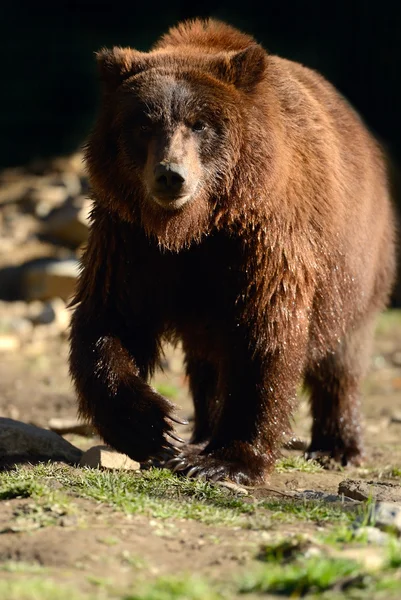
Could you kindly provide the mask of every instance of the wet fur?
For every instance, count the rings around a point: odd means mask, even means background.
[[[163,339],[182,340],[195,410],[195,424],[192,442],[174,464],[185,471],[196,465],[206,478],[230,478],[240,483],[262,483],[277,458],[284,433],[288,432],[298,384],[303,378],[310,390],[313,421],[310,454],[328,454],[344,464],[361,461],[363,455],[359,415],[359,392],[368,362],[368,347],[375,315],[386,305],[394,274],[394,226],[382,152],[352,108],[320,75],[298,64],[265,53],[252,38],[224,24],[196,20],[170,30],[147,55],[125,48],[101,53],[99,60],[105,90],[101,109],[85,153],[94,197],[91,231],[76,295],[72,324],[70,369],[77,390],[81,414],[91,420],[106,442],[137,460],[174,455],[168,439],[174,407],[146,383],[159,361]],[[119,135],[126,105],[115,94],[146,60],[145,79],[155,85],[166,72],[197,82],[200,102],[203,89],[212,88],[216,116],[225,110],[225,127],[218,150],[199,155],[209,172],[198,193],[183,209],[170,214],[147,199],[138,167],[132,165]]]

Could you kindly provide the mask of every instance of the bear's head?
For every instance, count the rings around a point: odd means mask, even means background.
[[[124,220],[140,223],[148,235],[157,239],[159,245],[167,249],[178,250],[208,233],[212,224],[223,210],[233,184],[249,124],[255,88],[265,75],[266,53],[259,45],[253,44],[241,51],[209,53],[190,48],[164,49],[144,53],[127,48],[105,49],[97,54],[103,90],[102,106],[96,125],[87,145],[86,158],[90,176],[97,200],[105,203]]]

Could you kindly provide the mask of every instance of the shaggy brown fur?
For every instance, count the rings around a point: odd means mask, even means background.
[[[343,464],[362,461],[358,392],[367,364],[374,317],[386,304],[394,273],[394,230],[383,158],[380,149],[351,107],[320,75],[296,63],[267,54],[252,38],[220,22],[195,20],[171,29],[148,54],[121,48],[100,51],[98,58],[103,86],[102,107],[87,146],[86,157],[94,199],[91,233],[76,296],[71,335],[71,371],[78,394],[81,414],[90,419],[106,442],[140,462],[154,456],[176,470],[216,479],[228,477],[246,485],[262,481],[274,464],[284,433],[288,432],[298,383],[304,379],[310,389],[313,423],[310,456],[328,454]],[[170,438],[174,407],[146,383],[158,363],[163,339],[182,340],[195,411],[194,436],[175,459]]]

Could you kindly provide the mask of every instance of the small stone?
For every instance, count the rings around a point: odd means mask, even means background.
[[[89,437],[94,435],[95,431],[93,427],[89,424],[78,420],[74,418],[53,418],[48,421],[48,426],[50,430],[62,435],[70,433]]]
[[[92,205],[91,201],[83,197],[78,197],[71,202],[67,203],[51,212],[44,223],[43,228],[43,233],[45,236],[74,248],[76,248],[87,241],[89,232],[89,215]]]
[[[60,205],[65,202],[68,197],[68,190],[64,186],[56,185],[44,185],[42,184],[33,189],[30,194],[30,200],[35,203],[44,203],[52,207]]]
[[[20,340],[18,336],[9,334],[0,335],[0,353],[3,353],[17,351],[20,347]]]
[[[39,325],[56,324],[60,330],[64,330],[68,328],[70,320],[70,314],[66,307],[65,302],[60,298],[54,298],[44,303],[37,300],[31,303],[30,302],[28,315],[31,321],[34,325]]]
[[[360,538],[365,539],[369,544],[380,545],[386,545],[389,541],[390,537],[389,534],[375,527],[371,526],[363,526],[357,528],[354,535],[356,539]]]
[[[363,548],[360,547],[356,548],[346,548],[342,549],[338,557],[343,559],[347,559],[361,563],[368,571],[376,571],[382,569],[386,563],[386,556],[381,549],[379,549],[372,547],[367,547]]]
[[[401,367],[401,351],[397,351],[392,355],[391,359],[394,365],[399,366]]]
[[[341,482],[340,481],[338,493],[355,500],[364,501],[368,500],[370,498],[381,501],[390,502],[396,502],[401,501],[401,486],[395,483],[380,481],[348,480],[345,480]]]
[[[284,448],[290,450],[294,450],[301,451],[303,452],[307,450],[308,444],[306,440],[302,439],[299,437],[292,435],[291,437],[284,442]]]
[[[140,463],[132,460],[126,455],[119,453],[107,446],[94,446],[85,452],[82,456],[79,465],[94,468],[117,469],[128,470],[132,470],[136,471],[140,470]]]
[[[369,518],[369,521],[373,526],[386,531],[391,531],[401,535],[401,505],[387,502],[379,502],[371,507]]]
[[[15,317],[10,320],[9,325],[10,329],[18,335],[20,339],[25,339],[29,338],[32,332],[33,328],[32,322],[28,319],[21,317]]]
[[[0,464],[13,464],[14,460],[19,462],[24,461],[28,462],[53,460],[65,462],[71,464],[77,464],[82,454],[81,450],[71,444],[56,433],[31,425],[16,420],[5,418],[0,418]]]
[[[395,411],[391,414],[390,421],[390,422],[395,423],[401,423],[401,411]]]
[[[224,488],[225,488],[235,493],[245,495],[249,495],[249,493],[247,489],[233,482],[229,481],[220,481],[214,484]]]
[[[323,492],[311,490],[303,490],[297,494],[297,497],[302,499],[316,501],[316,500],[324,502],[352,502],[351,498],[347,497],[342,497],[344,496],[334,494],[330,494]]]

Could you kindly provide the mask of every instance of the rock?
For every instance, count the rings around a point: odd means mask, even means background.
[[[348,559],[360,563],[363,567],[369,571],[377,571],[382,569],[386,565],[387,559],[386,555],[381,549],[370,547],[361,548],[360,546],[356,548],[343,548],[337,556],[342,559]],[[342,593],[340,597],[343,597]]]
[[[401,411],[394,411],[391,416],[390,418],[390,422],[395,423],[401,423]]]
[[[40,217],[44,216],[50,212],[56,206],[62,205],[67,199],[69,195],[68,191],[64,186],[56,185],[44,185],[42,184],[30,190],[29,194],[25,198],[25,202],[28,202],[35,207],[34,210],[36,215]]]
[[[339,483],[338,493],[343,495],[348,498],[361,501],[365,501],[370,498],[381,501],[392,502],[396,502],[401,501],[401,486],[395,483],[379,481],[351,480],[345,480]]]
[[[214,484],[218,486],[227,489],[232,492],[238,494],[245,495],[249,495],[249,493],[247,489],[233,482],[229,481],[219,481]]]
[[[45,461],[49,460],[65,462],[71,464],[77,464],[81,457],[82,451],[55,433],[41,428],[8,418],[0,418],[0,464],[13,464],[13,462],[24,462]]]
[[[318,491],[310,490],[304,490],[296,494],[297,498],[307,500],[313,500],[313,501],[317,500],[325,502],[352,502],[351,498],[347,497],[342,497],[344,496],[334,494],[330,494]]]
[[[89,424],[78,420],[74,418],[52,418],[48,423],[49,429],[61,435],[69,433],[90,437],[90,436],[94,435],[95,431],[93,427]]]
[[[394,532],[401,536],[401,505],[387,502],[380,502],[370,507],[369,518],[369,524],[377,528],[387,531]]]
[[[368,544],[381,545],[387,545],[390,538],[389,534],[375,527],[371,526],[364,526],[356,528],[354,536],[355,535],[356,540],[361,539],[366,540]]]
[[[107,446],[94,446],[85,452],[82,456],[79,465],[96,468],[132,470],[136,471],[140,469],[140,463],[134,461],[127,456],[119,453]]]
[[[394,365],[399,366],[401,367],[401,351],[397,351],[395,352],[394,352],[391,358]]]
[[[75,259],[64,259],[60,260],[54,259],[41,259],[30,265],[25,270],[23,274],[22,288],[22,292],[25,298],[29,300],[46,300],[57,297],[67,300],[71,297],[74,291],[76,281],[79,274],[79,261]]]
[[[306,451],[308,446],[308,445],[307,441],[300,438],[296,436],[292,435],[290,438],[286,439],[283,446],[284,448],[289,450]]]
[[[15,317],[10,320],[8,325],[11,331],[18,335],[21,340],[25,340],[31,336],[33,328],[32,322],[28,319],[20,317]]]
[[[56,324],[60,330],[64,330],[68,328],[70,321],[70,313],[66,307],[65,302],[60,298],[54,298],[45,303],[38,301],[31,302],[28,306],[28,317],[34,325],[41,325]]]
[[[12,352],[18,350],[20,347],[20,338],[16,335],[8,334],[0,335],[0,353],[7,352]]]
[[[89,230],[89,215],[92,205],[91,201],[83,197],[79,197],[71,201],[52,211],[48,216],[43,226],[43,233],[46,237],[71,247],[76,248],[87,241]]]

